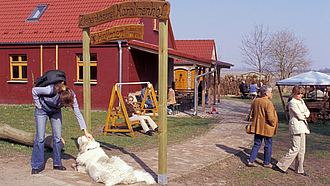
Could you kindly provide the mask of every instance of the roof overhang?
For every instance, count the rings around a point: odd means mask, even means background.
[[[224,62],[214,60],[196,56],[189,54],[177,51],[170,48],[168,50],[168,57],[183,60],[193,64],[195,66],[199,66],[209,68],[211,68],[215,62],[220,68],[229,68],[233,66],[232,64]],[[132,40],[128,40],[128,47],[129,47],[143,51],[155,54],[158,54],[158,46],[140,41]]]

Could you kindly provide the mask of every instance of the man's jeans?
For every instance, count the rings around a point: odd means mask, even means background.
[[[267,137],[256,134],[255,133],[254,140],[254,144],[252,149],[251,152],[249,160],[250,162],[254,162],[257,156],[259,150],[262,143],[263,138],[265,142],[264,151],[264,165],[268,165],[269,164],[271,160],[272,150],[272,137]]]
[[[53,146],[53,166],[62,166],[60,155],[61,153],[61,140],[62,120],[61,109],[58,110],[53,112],[45,112],[44,110],[36,108],[35,110],[36,130],[36,136],[34,144],[33,149],[31,160],[31,167],[33,168],[40,169],[43,167],[44,161],[44,154],[45,134],[46,122],[48,117],[49,117],[52,128]]]
[[[149,105],[148,106],[147,109],[152,109],[153,108],[153,104],[150,99],[146,99],[145,104]]]

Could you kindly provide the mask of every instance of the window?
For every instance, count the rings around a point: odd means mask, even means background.
[[[27,19],[26,22],[37,22],[42,15],[44,13],[48,6],[48,4],[44,5],[37,5],[33,12],[31,14]]]
[[[96,82],[97,80],[97,54],[93,53],[91,53],[90,56],[90,78],[91,82]],[[77,54],[77,80],[78,82],[82,82],[83,80],[83,55],[81,54]]]
[[[20,80],[27,81],[27,55],[10,55],[10,66],[11,76],[11,80]]]

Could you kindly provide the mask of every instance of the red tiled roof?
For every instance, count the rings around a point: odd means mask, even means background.
[[[11,43],[23,43],[46,42],[71,42],[82,41],[82,30],[78,26],[78,16],[82,13],[88,13],[98,11],[106,8],[116,3],[123,2],[129,0],[93,0],[91,1],[83,0],[5,0],[0,0],[0,44]],[[169,54],[181,59],[185,59],[196,62],[197,61],[208,64],[210,64],[217,59],[212,60],[212,54],[215,45],[213,40],[176,40],[176,47],[178,50],[169,49]],[[141,18],[132,18],[128,19],[123,19],[114,21],[94,27],[90,28],[91,32],[102,30],[116,25],[131,24],[138,24],[141,22]],[[44,5],[46,4],[50,5],[48,7],[41,17],[38,22],[25,22],[37,5]],[[143,42],[134,42],[139,44],[143,43],[154,50],[159,47]],[[218,61],[226,66],[232,66],[231,64]],[[174,39],[170,26],[171,39]]]
[[[126,1],[127,0],[93,0],[89,1],[85,0],[9,0],[0,0],[0,43],[35,42],[57,42],[78,41],[82,41],[82,29],[78,28],[78,15],[82,13],[88,13],[98,11],[106,8],[115,3]],[[129,24],[138,24],[142,18],[131,18],[129,19],[123,19],[110,22],[105,24],[90,28],[91,32],[102,30],[116,25]],[[50,4],[39,20],[39,22],[25,22],[37,5],[43,5],[46,4]]]
[[[176,44],[177,50],[187,53],[202,57],[207,58],[212,58],[212,55],[214,48],[215,43],[214,40],[175,40]]]
[[[187,53],[193,55],[209,59],[212,59],[213,52],[215,52],[215,44],[214,40],[175,40],[177,50],[181,52]],[[173,62],[178,63],[185,63],[185,61],[177,59]],[[213,60],[217,60],[216,56],[216,52],[215,54],[215,59]]]

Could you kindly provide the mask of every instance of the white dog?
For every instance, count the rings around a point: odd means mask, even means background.
[[[97,182],[101,182],[108,186],[113,185],[120,183],[125,184],[130,184],[144,181],[148,184],[152,184],[156,183],[153,177],[149,173],[139,170],[135,170],[125,162],[121,158],[116,156],[108,157],[100,146],[100,144],[93,139],[92,141],[88,140],[85,136],[80,136],[82,137],[78,137],[77,142],[79,145],[79,153],[75,164],[72,165],[76,171],[89,174],[92,179]]]

